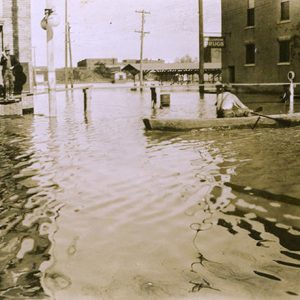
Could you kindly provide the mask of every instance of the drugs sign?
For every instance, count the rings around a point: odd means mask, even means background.
[[[207,46],[213,48],[225,48],[225,38],[223,37],[209,37],[208,40],[208,42]]]

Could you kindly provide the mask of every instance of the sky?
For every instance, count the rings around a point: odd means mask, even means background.
[[[124,59],[140,59],[140,35],[134,31],[141,31],[141,14],[135,11],[144,10],[151,13],[145,15],[144,31],[149,32],[144,39],[143,58],[154,59],[163,59],[168,62],[172,62],[181,57],[189,55],[193,58],[197,58],[199,53],[198,34],[198,0],[68,0],[68,18],[71,28],[71,45],[73,66],[76,66],[78,61],[87,58],[116,58],[120,61]],[[53,4],[60,23],[54,30],[55,57],[54,62],[56,67],[64,67],[64,25],[65,19],[64,0],[31,0],[32,26],[32,42],[34,59],[37,66],[47,65],[46,54],[46,31],[41,28],[40,22],[43,17],[47,2]],[[218,35],[221,31],[221,7],[220,0],[203,0],[204,14],[204,36]]]

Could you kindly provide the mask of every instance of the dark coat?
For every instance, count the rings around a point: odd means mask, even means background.
[[[21,64],[17,64],[14,68],[13,71],[14,77],[15,75],[14,88],[14,93],[17,94],[21,94],[23,89],[23,85],[26,83],[27,79],[26,75],[23,71],[23,68]]]
[[[155,102],[156,102],[157,96],[156,92],[156,88],[154,87],[150,87],[151,95],[151,100]]]

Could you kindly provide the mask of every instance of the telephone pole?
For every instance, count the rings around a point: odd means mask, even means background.
[[[151,33],[149,32],[144,32],[145,14],[149,14],[151,13],[143,10],[141,11],[136,11],[136,13],[140,13],[142,17],[141,25],[141,29],[140,31],[136,31],[134,32],[140,33],[141,44],[140,45],[140,91],[144,90],[143,89],[143,71],[142,67],[143,61],[143,43],[144,37],[145,35]]]
[[[68,32],[69,28],[68,21],[68,0],[65,0],[65,71],[64,69],[65,77],[65,88],[68,89]]]
[[[33,67],[32,65],[33,73],[33,86],[35,87],[37,86],[36,77],[36,47],[34,46],[32,47],[33,53]]]
[[[199,85],[200,99],[204,99],[204,43],[203,24],[203,0],[198,0],[199,12]]]
[[[71,88],[73,88],[73,84],[74,80],[73,75],[73,70],[72,57],[71,40],[71,33],[70,35],[71,27],[69,23],[68,24],[68,39],[69,55],[70,71],[70,80]]]

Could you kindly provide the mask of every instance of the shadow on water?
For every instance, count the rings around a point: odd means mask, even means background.
[[[58,213],[58,207],[52,192],[59,188],[56,184],[49,181],[39,182],[39,171],[36,167],[36,153],[32,150],[31,139],[29,130],[30,126],[23,126],[25,121],[31,122],[30,117],[12,123],[10,119],[1,120],[0,135],[0,213],[1,222],[0,231],[0,298],[18,299],[22,298],[39,299],[45,299],[47,296],[41,284],[42,276],[42,264],[50,260],[50,254],[51,242],[49,236]]]
[[[281,245],[285,248],[291,251],[300,251],[300,230],[299,213],[300,199],[288,195],[276,194],[267,191],[245,187],[231,183],[225,183],[225,185],[229,186],[238,194],[236,195],[243,194],[251,196],[247,198],[247,202],[243,202],[239,200],[233,202],[236,206],[236,210],[227,212],[225,214],[237,216],[243,218],[247,215],[252,208],[257,208],[254,213],[257,214],[250,219],[256,221],[264,225],[265,232],[268,232],[277,237]],[[250,237],[258,241],[256,246],[264,246],[264,240],[261,236],[262,233],[253,229],[251,224],[244,220],[241,220],[239,226],[248,231]],[[290,207],[292,212],[288,219],[280,218],[281,212],[281,203],[286,204],[285,211]],[[280,220],[280,224],[285,223],[285,225],[277,226]],[[268,204],[272,201],[273,207]],[[286,263],[286,265],[294,265],[292,264]],[[294,235],[296,231],[298,234]],[[221,221],[220,224],[222,226]]]
[[[293,281],[300,268],[300,254],[300,241],[299,212],[300,199],[285,195],[280,195],[261,190],[248,188],[225,182],[225,186],[231,187],[235,195],[246,194],[248,205],[239,203],[242,199],[233,197],[229,203],[222,202],[219,192],[214,189],[210,196],[199,204],[203,212],[198,223],[194,223],[189,226],[195,233],[193,243],[198,252],[197,260],[191,264],[191,272],[195,274],[194,278],[189,281],[192,285],[191,292],[199,292],[204,289],[209,289],[223,293],[227,290],[222,281],[227,285],[237,282],[240,289],[249,289],[250,284],[257,287],[263,285],[266,290],[268,285],[264,280],[269,280],[283,283],[281,289],[285,289],[285,294],[298,296],[299,294]],[[234,246],[222,245],[207,252],[207,248],[204,244],[202,233],[221,226],[234,238],[241,240]],[[255,242],[255,247],[263,249],[250,254],[249,249],[240,254],[238,249],[242,240],[241,234],[247,233],[247,237]],[[275,203],[277,202],[292,206],[295,218],[291,217],[287,220],[278,220],[281,207]],[[234,253],[236,261],[231,262],[230,252],[226,258],[227,247]],[[221,260],[214,260],[208,259],[221,251],[221,256],[215,255]],[[211,232],[210,237],[222,240]],[[273,211],[268,207],[271,201],[274,206]],[[259,258],[258,253],[263,253],[266,248],[264,256]],[[262,209],[263,205],[269,209]],[[246,261],[241,259],[245,255]],[[214,242],[216,247],[219,242]],[[262,279],[255,278],[256,275]],[[254,199],[251,204],[250,199]]]
[[[215,175],[214,186],[209,195],[198,201],[198,220],[189,226],[195,232],[193,244],[197,252],[197,257],[191,265],[191,273],[189,282],[192,286],[190,292],[199,292],[203,295],[207,295],[209,289],[214,295],[234,295],[234,299],[238,299],[239,295],[244,299],[260,296],[265,299],[263,295],[299,296],[299,291],[295,277],[299,276],[300,265],[299,261],[300,241],[300,198],[281,193],[276,193],[266,190],[232,183],[231,173],[236,175],[237,166],[242,165],[242,156],[238,160],[232,157],[233,146],[237,148],[235,143],[227,142],[229,146],[224,146],[221,152],[224,160],[219,164],[220,170],[219,174]],[[231,291],[234,286],[238,289],[235,295]],[[246,169],[239,167],[239,173]],[[201,178],[199,184],[207,179]],[[212,133],[211,139],[218,134]],[[216,145],[223,143],[221,139]],[[248,145],[243,145],[244,150]],[[265,183],[269,182],[265,179]]]

